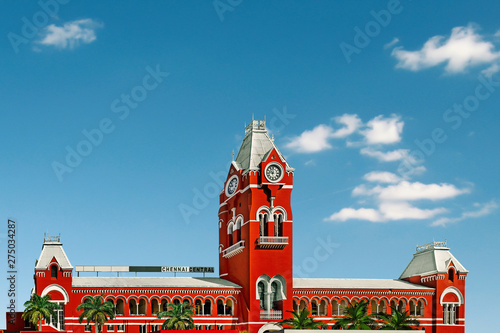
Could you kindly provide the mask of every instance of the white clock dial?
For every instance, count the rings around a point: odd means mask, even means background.
[[[271,164],[267,166],[265,170],[265,175],[268,181],[272,182],[276,182],[280,180],[282,178],[283,174],[282,168],[279,165],[275,164]]]
[[[229,197],[235,193],[238,186],[238,179],[237,177],[233,177],[228,183],[227,185],[226,192]]]

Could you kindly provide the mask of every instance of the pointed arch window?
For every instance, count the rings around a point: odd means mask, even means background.
[[[260,236],[264,236],[264,237],[268,236],[268,214],[266,213],[261,213],[259,214],[260,228]]]
[[[454,282],[455,274],[455,272],[453,268],[450,268],[448,272],[448,278],[450,282]]]
[[[274,214],[275,232],[275,236],[282,237],[283,235],[283,221],[284,219],[283,214],[279,213],[275,214]]]
[[[50,269],[51,271],[51,277],[53,278],[57,278],[57,272],[58,270],[57,265],[52,265]]]
[[[236,224],[236,242],[242,241],[241,240],[241,231],[242,223],[241,219],[238,219],[237,223]]]
[[[261,309],[265,309],[265,285],[263,281],[260,281],[258,284],[258,292],[260,303],[260,307]]]

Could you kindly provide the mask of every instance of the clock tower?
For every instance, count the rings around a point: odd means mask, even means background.
[[[293,223],[290,201],[293,184],[293,169],[288,164],[270,137],[265,127],[265,121],[254,120],[245,129],[245,135],[236,159],[232,161],[224,187],[220,195],[219,222],[219,266],[220,277],[240,285],[242,296],[237,306],[241,315],[238,330],[246,330],[256,332],[263,324],[280,321],[289,315],[286,311],[293,309],[292,297],[293,283],[292,265]]]

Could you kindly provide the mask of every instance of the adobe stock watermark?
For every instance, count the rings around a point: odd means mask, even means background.
[[[22,25],[20,33],[8,32],[7,37],[15,53],[19,53],[19,45],[27,44],[38,35],[40,31],[48,25],[51,18],[56,19],[60,9],[60,5],[64,5],[70,2],[70,0],[41,0],[36,3],[41,9],[32,15],[31,19],[25,16],[21,17]]]
[[[8,300],[6,305],[7,311],[7,320],[9,324],[14,325],[16,324],[16,311],[18,310],[17,299],[18,290],[17,286],[18,266],[19,268],[18,257],[17,229],[18,230],[16,221],[13,219],[8,219],[6,228],[7,234],[7,254],[6,252],[7,261],[6,278],[8,282],[6,295]]]
[[[225,18],[224,16],[226,12],[233,12],[237,6],[238,7],[243,1],[244,0],[214,0],[213,3],[214,8],[218,16],[220,21],[223,22]]]
[[[115,123],[111,118],[105,117],[98,122],[96,127],[89,130],[84,128],[81,133],[84,138],[79,141],[75,146],[66,146],[66,155],[63,162],[53,161],[51,166],[59,182],[63,182],[65,174],[72,173],[82,162],[87,157],[92,153],[94,149],[101,145],[104,140],[105,136],[111,134],[116,128]],[[164,72],[160,69],[160,65],[156,65],[155,69],[149,66],[145,68],[146,74],[142,79],[141,83],[131,88],[130,93],[122,93],[119,98],[114,99],[111,103],[110,108],[111,112],[117,115],[118,119],[122,121],[126,119],[130,114],[131,110],[135,109],[147,98],[149,93],[157,88],[170,73]]]
[[[317,244],[313,251],[312,257],[311,255],[303,259],[300,265],[293,265],[293,273],[294,277],[303,278],[309,277],[309,275],[317,270],[320,264],[326,262],[333,254],[335,250],[340,247],[340,244],[333,242],[331,235],[325,237],[321,237],[316,238]]]
[[[386,9],[382,9],[378,11],[372,10],[371,9],[370,14],[373,19],[369,21],[364,25],[363,29],[357,26],[353,28],[355,34],[353,38],[352,44],[344,42],[344,41],[339,44],[341,50],[347,63],[349,64],[353,61],[351,57],[355,54],[359,55],[363,49],[369,46],[373,39],[380,35],[382,28],[386,28],[391,23],[393,16],[398,15],[402,12],[404,8],[401,4],[399,0],[389,0],[386,5]]]
[[[438,127],[434,128],[428,136],[421,140],[415,138],[414,143],[418,147],[409,153],[406,159],[402,160],[398,168],[398,173],[403,177],[413,175],[417,168],[422,165],[426,158],[432,155],[436,152],[438,145],[447,141],[449,137],[447,134],[450,130],[455,131],[461,127],[464,121],[474,114],[479,108],[482,102],[486,101],[497,91],[500,86],[500,80],[497,73],[490,75],[479,74],[477,81],[479,82],[472,93],[465,97],[461,103],[455,103],[442,114],[442,118],[449,128],[448,130]]]
[[[222,190],[227,177],[231,162],[229,162],[225,169],[217,172],[209,172],[210,181],[205,184],[202,188],[192,188],[193,198],[189,204],[181,203],[178,206],[179,211],[185,223],[190,225],[192,216],[198,216],[200,212],[207,208],[211,200],[217,198]],[[280,110],[275,107],[272,111],[272,117],[266,122],[266,126],[269,132],[274,133],[278,133],[283,130],[296,116],[295,114],[288,113],[286,105]]]

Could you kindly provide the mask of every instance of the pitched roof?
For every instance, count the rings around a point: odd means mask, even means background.
[[[224,279],[211,277],[157,277],[73,277],[72,287],[89,287],[94,288],[105,287],[110,288],[114,287],[125,288],[198,288],[211,288],[215,289],[226,288],[241,288],[240,286]]]
[[[375,289],[387,289],[410,290],[434,290],[434,288],[413,284],[405,281],[394,279],[345,279],[323,278],[293,278],[294,289],[364,289],[368,290]]]
[[[400,280],[414,276],[421,276],[436,273],[447,273],[450,262],[452,262],[458,272],[464,273],[468,273],[465,267],[452,255],[447,247],[443,246],[434,246],[434,245],[414,254],[413,258],[407,267],[401,275]]]
[[[246,171],[251,170],[259,170],[259,165],[265,158],[270,151],[275,148],[280,158],[285,161],[283,156],[269,136],[266,128],[265,127],[265,121],[253,120],[245,129],[245,135],[237,156],[235,161],[239,169],[242,169]],[[290,167],[287,162],[287,171],[293,171],[294,169]]]
[[[52,242],[46,241],[43,245],[41,253],[34,270],[43,270],[47,269],[48,265],[49,265],[53,258],[55,258],[59,265],[63,269],[73,269],[73,268],[68,258],[65,253],[61,242]]]

